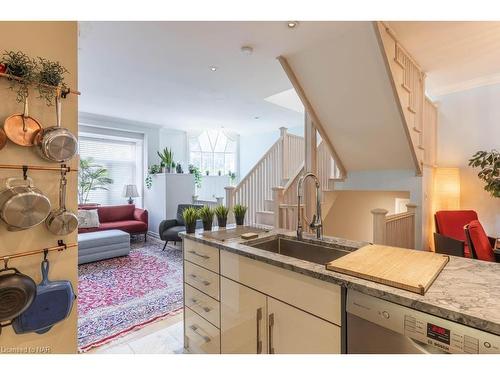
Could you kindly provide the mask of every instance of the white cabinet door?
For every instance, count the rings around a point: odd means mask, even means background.
[[[270,354],[323,354],[327,353],[336,354],[340,353],[341,349],[341,332],[340,327],[270,297],[268,297],[268,342]]]
[[[221,353],[259,354],[262,353],[267,353],[266,318],[267,314],[266,309],[266,297],[265,295],[221,276],[221,299]]]

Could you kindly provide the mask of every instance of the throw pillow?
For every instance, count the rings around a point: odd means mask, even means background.
[[[78,210],[78,227],[81,228],[94,228],[99,227],[100,223],[99,222],[98,211],[96,210]]]

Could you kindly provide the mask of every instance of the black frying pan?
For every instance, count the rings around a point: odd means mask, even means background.
[[[29,308],[33,301],[36,293],[36,284],[31,278],[21,273],[15,268],[8,268],[6,264],[4,269],[0,270],[0,333],[2,328],[12,323],[2,324],[1,322],[10,321],[22,313]]]

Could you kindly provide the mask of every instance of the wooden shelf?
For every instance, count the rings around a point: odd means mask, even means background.
[[[53,86],[44,84],[40,84],[43,86],[55,90],[60,90],[61,92],[61,97],[65,98],[68,94],[81,95],[81,92],[69,88],[66,90],[62,90],[62,88],[58,86]],[[19,82],[25,81],[21,78],[17,76],[12,75],[5,73],[0,73],[0,78],[4,78],[8,80],[15,80]]]

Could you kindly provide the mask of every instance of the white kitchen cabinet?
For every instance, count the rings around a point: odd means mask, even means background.
[[[338,326],[270,297],[268,297],[267,302],[268,314],[267,318],[268,332],[268,348],[270,354],[341,354],[341,330]]]
[[[340,327],[294,307],[221,276],[221,353],[258,354],[262,353],[279,354],[306,354],[310,353],[319,354],[338,354],[341,350],[341,332]]]
[[[266,302],[267,297],[263,294],[221,276],[220,289],[221,287],[221,353],[256,354],[267,353]]]

